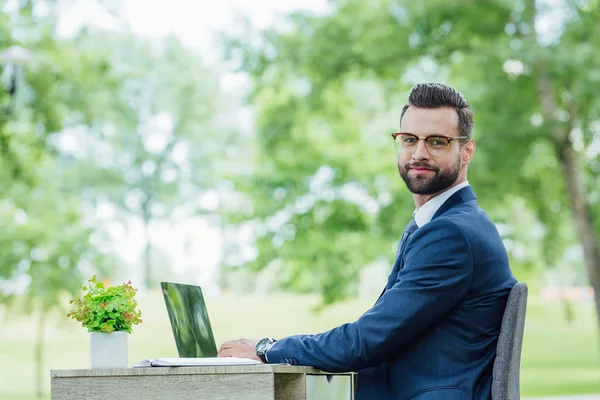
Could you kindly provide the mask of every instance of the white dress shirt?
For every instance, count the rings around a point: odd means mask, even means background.
[[[459,184],[431,199],[424,204],[419,208],[415,210],[414,214],[414,218],[416,223],[419,228],[431,221],[432,218],[439,208],[443,205],[446,200],[459,190],[470,185],[466,180],[460,184]]]

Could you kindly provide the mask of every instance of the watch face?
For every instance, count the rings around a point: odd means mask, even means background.
[[[269,338],[264,338],[259,341],[256,346],[256,352],[260,354],[263,354],[270,346],[273,342],[273,339]]]

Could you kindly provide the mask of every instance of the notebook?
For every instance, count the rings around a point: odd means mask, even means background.
[[[263,364],[259,361],[246,358],[224,357],[206,357],[202,358],[159,358],[142,360],[131,367],[171,367],[194,366],[200,366],[241,365],[258,365]]]

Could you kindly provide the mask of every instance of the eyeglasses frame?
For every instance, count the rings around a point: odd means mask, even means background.
[[[441,138],[448,139],[448,144],[447,148],[449,149],[450,145],[452,141],[469,140],[473,138],[466,136],[459,136],[455,137],[436,134],[428,136],[420,136],[407,132],[395,132],[391,134],[396,144],[396,138],[401,135],[409,135],[417,139],[417,143],[415,145],[415,150],[418,145],[418,141],[421,140],[425,141],[426,146],[425,146],[428,152],[433,155],[427,145],[428,140],[431,138]]]

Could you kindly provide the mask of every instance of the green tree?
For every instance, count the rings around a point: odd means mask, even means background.
[[[13,315],[20,314],[35,315],[37,320],[34,351],[36,392],[41,397],[43,390],[42,383],[47,371],[43,370],[44,336],[49,314],[55,308],[66,314],[63,295],[68,294],[72,296],[76,293],[84,276],[105,271],[111,266],[107,263],[112,257],[102,252],[91,240],[94,231],[83,216],[79,197],[70,195],[60,188],[59,182],[63,174],[53,159],[45,159],[34,173],[39,182],[34,186],[16,182],[12,183],[11,188],[0,201],[0,215],[4,221],[0,233],[0,302],[16,307]]]
[[[84,123],[92,110],[94,89],[100,88],[110,91],[114,82],[109,67],[102,56],[78,45],[85,33],[68,40],[57,39],[55,34],[56,18],[52,2],[44,2],[45,12],[37,13],[36,3],[25,1],[0,3],[0,124],[0,184],[3,189],[0,195],[0,206],[3,222],[0,228],[0,301],[9,306],[22,306],[21,312],[36,314],[38,318],[35,349],[36,377],[36,389],[39,396],[42,392],[42,359],[45,328],[49,311],[62,307],[62,295],[68,293],[72,295],[77,291],[82,274],[103,268],[105,257],[91,241],[92,230],[84,219],[79,196],[67,193],[63,184],[64,172],[53,143],[57,133],[73,125]],[[13,302],[16,294],[22,294],[20,302]]]
[[[73,191],[85,190],[87,200],[94,206],[104,201],[114,205],[118,211],[117,218],[122,221],[137,217],[143,222],[145,247],[143,256],[144,284],[146,288],[154,287],[158,280],[153,262],[158,256],[150,238],[150,228],[154,221],[163,220],[175,224],[188,217],[213,212],[200,202],[202,196],[216,187],[220,177],[234,161],[227,158],[228,150],[233,144],[234,127],[222,120],[227,104],[225,95],[220,91],[218,75],[207,68],[198,55],[185,47],[173,37],[161,41],[149,42],[123,34],[102,34],[100,48],[122,83],[119,88],[106,95],[106,102],[95,107],[91,126],[73,134],[84,145],[70,152],[72,158],[71,173]],[[90,43],[99,41],[99,37],[88,38]],[[167,275],[164,264],[160,269]]]
[[[565,247],[552,248],[561,236],[555,230],[568,209],[584,251],[589,281],[597,294],[600,290],[600,264],[597,233],[591,224],[593,182],[597,181],[597,171],[583,167],[593,155],[597,109],[598,59],[595,55],[600,44],[596,39],[598,10],[594,2],[562,2],[554,10],[531,1],[449,2],[435,1],[416,3],[394,0],[367,2],[347,0],[332,2],[332,12],[325,16],[298,13],[290,14],[285,29],[273,28],[257,33],[250,30],[229,42],[229,55],[241,62],[241,68],[250,74],[255,84],[251,101],[259,109],[257,165],[267,169],[269,184],[262,184],[261,195],[249,192],[256,204],[271,204],[275,211],[284,208],[274,197],[275,191],[282,187],[288,193],[287,202],[293,202],[306,194],[310,178],[323,165],[331,165],[339,187],[354,181],[375,199],[379,198],[375,184],[380,176],[390,177],[381,168],[383,146],[379,137],[396,128],[389,125],[374,135],[371,129],[390,108],[398,114],[410,86],[417,81],[443,80],[461,89],[475,110],[478,153],[469,175],[485,208],[501,207],[507,196],[522,196],[544,225],[544,247],[555,252]],[[376,223],[363,230],[361,245],[368,249],[382,231],[387,245],[393,232],[398,235],[410,210],[407,194],[386,179],[388,203],[381,204]],[[285,250],[267,248],[273,244],[266,240],[264,245],[259,242],[260,256],[257,264],[263,265],[279,253],[285,257],[296,241],[289,241]],[[363,261],[359,258],[356,264],[343,262],[321,266],[328,271],[356,270]],[[352,91],[361,82],[373,82],[383,93],[365,90],[358,99]],[[339,220],[328,241],[333,242],[338,234],[348,231],[345,221]],[[258,206],[256,216],[264,220],[274,213]],[[369,180],[349,172],[358,170],[371,175]],[[545,25],[556,27],[554,31],[542,32],[536,27]],[[351,258],[356,249],[349,246],[342,250]],[[311,243],[304,251],[312,253],[316,243]],[[596,296],[596,308],[600,316],[600,296]],[[279,227],[270,233],[273,237],[282,231]],[[334,274],[332,280],[345,278]],[[286,173],[278,173],[287,165]],[[315,143],[327,143],[324,148]],[[541,164],[555,169],[543,169]]]

